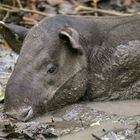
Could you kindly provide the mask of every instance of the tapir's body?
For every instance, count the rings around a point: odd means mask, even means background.
[[[5,110],[13,115],[15,113],[16,117],[23,120],[27,120],[35,114],[49,110],[55,109],[66,104],[73,103],[82,98],[93,100],[106,100],[125,99],[140,98],[140,15],[135,16],[127,17],[91,17],[57,16],[50,18],[46,18],[30,30],[23,43],[19,58],[14,71],[9,81],[6,89],[5,104]]]

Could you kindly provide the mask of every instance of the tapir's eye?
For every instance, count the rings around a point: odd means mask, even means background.
[[[58,70],[58,66],[57,65],[54,65],[50,66],[47,72],[49,74],[56,74]]]

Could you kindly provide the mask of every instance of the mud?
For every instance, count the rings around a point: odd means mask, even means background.
[[[74,140],[72,139],[81,140],[92,140],[94,139],[92,135],[94,135],[99,138],[102,138],[102,140],[106,140],[108,138],[111,140],[128,139],[129,140],[134,139],[139,140],[140,136],[140,130],[138,127],[136,130],[136,126],[140,124],[140,109],[139,111],[140,104],[139,100],[134,100],[136,101],[121,101],[107,102],[101,103],[103,102],[93,103],[89,102],[70,105],[63,108],[63,109],[47,113],[29,122],[23,123],[24,122],[19,122],[15,123],[17,129],[22,130],[26,132],[31,135],[31,134],[38,133],[38,129],[41,129],[41,131],[47,130],[47,126],[50,126],[49,127],[48,131],[52,134],[56,136],[55,140]],[[1,132],[0,135],[2,135]]]
[[[91,123],[87,128],[87,129],[84,128],[83,130],[77,133],[72,134],[64,136],[65,137],[60,138],[60,140],[70,140],[74,139],[79,140],[93,140],[92,134],[94,134],[99,137],[103,136],[102,137],[102,139],[105,140],[108,138],[111,140],[124,139],[133,139],[137,137],[138,135],[140,139],[140,133],[135,136],[134,134],[134,130],[136,126],[137,122],[140,122],[140,111],[139,106],[140,108],[140,102],[137,100],[133,101],[125,101],[105,102],[91,103],[87,103],[83,104],[86,105],[83,107],[87,107],[88,105],[89,109],[87,110],[94,109],[98,112],[95,112],[98,114],[95,118],[91,115],[92,114],[86,116],[86,118],[92,116],[92,118],[94,118],[94,120],[89,120],[87,121]],[[84,115],[88,113],[84,112],[83,112]],[[119,133],[125,133],[123,134],[117,134]],[[84,120],[83,118],[83,122],[84,124]]]

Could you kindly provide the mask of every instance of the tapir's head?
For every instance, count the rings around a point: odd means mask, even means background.
[[[87,67],[85,54],[82,45],[81,41],[80,36],[77,30],[69,25],[67,25],[62,21],[54,21],[50,18],[42,21],[37,25],[30,30],[25,39],[21,50],[19,58],[15,67],[15,69],[8,83],[6,88],[5,101],[5,110],[7,114],[20,120],[26,121],[37,114],[45,112],[46,110],[50,110],[58,108],[63,105],[65,105],[76,101],[85,94],[86,86],[87,72],[86,67]]]

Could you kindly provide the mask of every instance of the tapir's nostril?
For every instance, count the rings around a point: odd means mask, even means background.
[[[8,116],[14,119],[21,121],[27,121],[32,118],[33,114],[33,110],[31,106],[21,109],[18,111],[15,110],[10,112],[6,112],[7,116]]]

